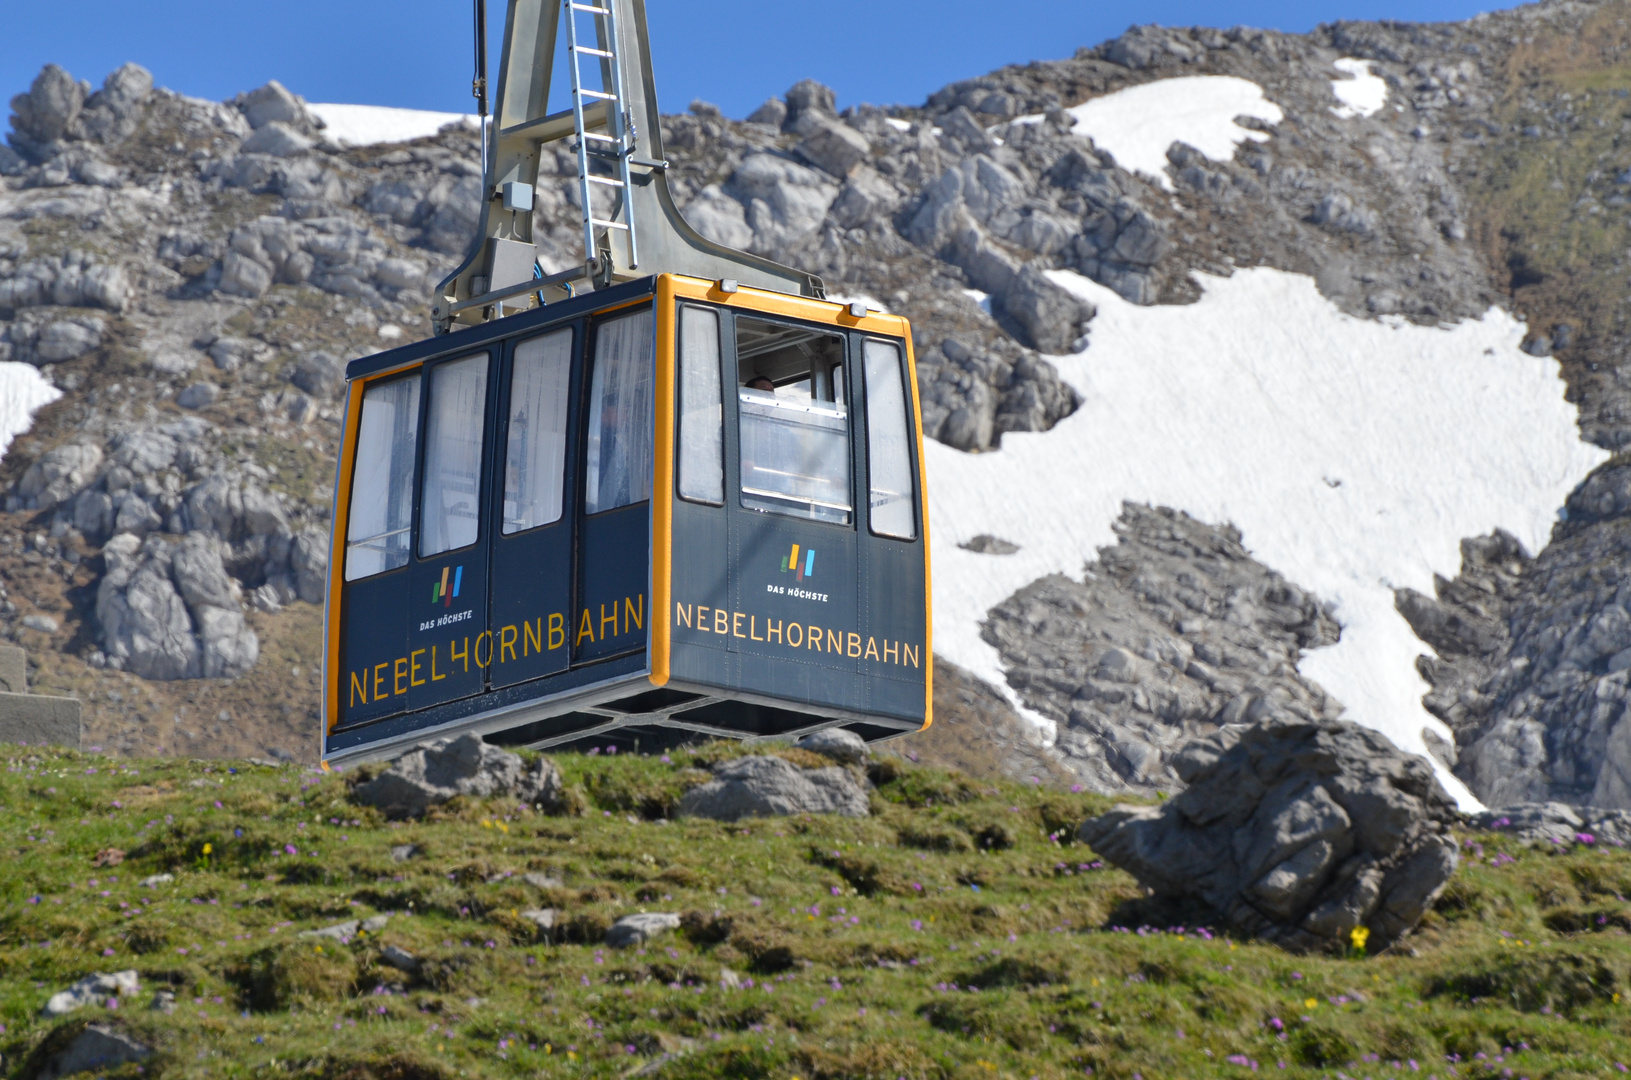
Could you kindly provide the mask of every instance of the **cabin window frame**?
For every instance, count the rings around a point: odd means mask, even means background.
[[[438,560],[452,553],[469,550],[483,543],[486,532],[483,519],[487,509],[483,504],[490,494],[485,490],[485,470],[491,430],[489,404],[493,388],[494,351],[488,347],[442,359],[423,369],[424,385],[420,393],[422,416],[419,436],[420,458],[416,489],[416,500],[419,510],[415,533],[414,554],[418,561]],[[431,508],[427,499],[432,449],[432,424],[437,420],[433,414],[438,377],[443,371],[474,361],[482,362],[480,401],[477,409],[468,417],[454,413],[454,419],[474,419],[477,431],[475,465],[472,487],[474,504],[470,516],[475,533],[468,541],[429,551],[425,549],[427,524]]]
[[[875,335],[860,338],[860,372],[865,391],[866,430],[864,448],[867,473],[867,522],[870,535],[903,543],[915,543],[922,532],[919,516],[920,495],[918,483],[916,425],[909,384],[909,375],[903,341]],[[908,490],[905,494],[911,531],[909,535],[879,529],[875,524],[877,517],[874,500],[877,495],[874,444],[875,423],[885,419],[885,412],[878,409],[869,366],[868,350],[874,345],[887,347],[895,353],[896,385],[901,396],[902,455]]]
[[[736,439],[734,468],[736,501],[739,508],[749,513],[766,514],[806,524],[822,525],[854,531],[858,521],[855,421],[857,395],[852,368],[851,335],[842,327],[818,321],[791,318],[756,309],[741,309],[733,312],[729,368],[734,391]],[[741,324],[745,320],[809,332],[832,338],[837,346],[839,357],[827,377],[832,400],[811,398],[818,405],[830,405],[842,410],[844,449],[842,456],[847,507],[843,508],[842,520],[775,506],[766,498],[763,505],[751,503],[744,464],[747,460],[749,433],[748,418],[743,409],[745,387],[741,380],[742,348]],[[787,502],[815,502],[787,494]],[[797,409],[797,401],[789,403]]]
[[[347,492],[344,559],[341,576],[344,584],[348,585],[402,569],[412,562],[416,545],[414,527],[419,494],[420,458],[423,400],[423,370],[417,368],[408,372],[366,383],[361,396],[356,439],[352,448],[351,490]],[[361,537],[352,537],[352,529],[357,520],[358,492],[364,485],[364,473],[358,466],[364,455],[364,427],[369,417],[369,394],[395,385],[411,386],[411,399],[404,413],[410,424],[406,457],[408,472],[406,482],[405,523],[399,527]],[[394,535],[407,537],[400,552],[400,561],[368,572],[353,574],[353,551],[363,543]],[[394,460],[395,444],[388,444]],[[388,561],[391,552],[382,552]]]
[[[574,369],[582,350],[583,335],[581,322],[574,321],[546,327],[536,333],[508,340],[509,363],[503,367],[504,377],[501,423],[502,439],[501,475],[495,488],[500,536],[507,539],[526,535],[534,530],[557,524],[566,519],[573,508],[576,487],[572,473],[572,393]],[[514,419],[516,374],[522,360],[521,350],[529,344],[562,334],[568,337],[560,412],[559,468],[556,512],[554,518],[511,530],[505,515],[511,466],[510,447],[515,427]]]
[[[676,352],[676,495],[686,502],[714,507],[723,507],[727,487],[725,421],[723,402],[724,321],[720,308],[684,302],[677,305],[675,334]],[[687,317],[692,314],[704,316],[712,322],[712,387],[692,388],[690,376],[693,372],[703,373],[708,366],[706,357],[698,357],[694,365],[688,363]],[[692,426],[691,413],[700,415],[710,407],[714,410],[714,429],[705,433],[704,444],[711,435],[712,462],[705,460],[708,445],[692,445],[687,438]],[[693,389],[701,389],[705,395],[711,388],[712,398],[695,410],[689,409],[688,400]],[[688,482],[692,478],[712,487],[708,491],[688,490]],[[706,476],[692,476],[692,467]]]
[[[656,399],[656,305],[648,304],[598,313],[590,319],[584,350],[585,373],[583,403],[581,486],[581,515],[586,518],[649,502],[653,497],[655,477]],[[600,351],[606,326],[622,321],[643,317],[648,318],[650,333],[643,339],[649,350],[645,374],[647,391],[645,398],[648,422],[645,426],[643,453],[625,454],[625,459],[632,464],[641,463],[645,471],[643,493],[636,497],[632,480],[626,501],[591,507],[592,486],[599,483],[600,445],[597,441],[601,415],[597,381],[602,371]]]

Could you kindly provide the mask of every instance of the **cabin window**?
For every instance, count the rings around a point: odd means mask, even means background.
[[[478,533],[479,486],[482,459],[488,356],[484,353],[437,365],[431,372],[424,472],[421,498],[420,555],[421,559],[475,543]]]
[[[680,402],[679,489],[681,497],[716,505],[723,504],[722,410],[719,315],[712,309],[687,306],[680,310]]]
[[[851,521],[850,454],[843,360],[844,338],[815,329],[740,317],[736,321],[742,506],[750,509],[842,524]]]
[[[372,385],[363,394],[350,496],[345,571],[345,581],[352,581],[399,567],[408,561],[420,387],[419,374]]]
[[[597,331],[588,423],[587,477],[585,510],[591,514],[649,500],[652,486],[653,390],[655,341],[652,310],[648,309],[599,323]]]
[[[891,342],[868,340],[864,346],[864,371],[866,394],[868,471],[870,488],[869,511],[870,527],[874,533],[909,540],[916,537],[911,461],[913,451],[899,347]]]
[[[572,332],[569,328],[518,343],[514,353],[507,434],[502,532],[506,535],[557,521],[562,512]]]

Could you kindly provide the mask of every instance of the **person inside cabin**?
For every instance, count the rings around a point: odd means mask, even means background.
[[[769,377],[762,375],[756,375],[750,378],[746,384],[748,388],[769,392],[774,392],[775,389],[774,384]]]
[[[600,428],[600,464],[601,505],[611,507],[624,506],[630,499],[631,466],[624,443],[620,436],[620,410],[617,395],[607,395],[604,400]]]

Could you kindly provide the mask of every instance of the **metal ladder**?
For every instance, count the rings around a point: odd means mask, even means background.
[[[567,31],[568,67],[570,71],[579,186],[583,212],[585,262],[593,269],[600,263],[596,229],[621,230],[627,235],[630,268],[638,266],[638,251],[632,211],[633,194],[629,160],[636,150],[634,123],[625,106],[624,70],[619,53],[619,38],[614,5],[567,0],[562,5]],[[610,87],[603,78],[601,91],[586,89],[579,61],[582,56],[596,57],[610,74]],[[577,16],[581,13],[593,15],[601,31],[597,38],[606,48],[592,48],[578,43]],[[607,135],[587,130],[585,99],[606,102]],[[617,189],[618,197],[608,219],[596,218],[591,194],[597,186]],[[611,166],[616,174],[609,176],[593,172],[594,165]]]

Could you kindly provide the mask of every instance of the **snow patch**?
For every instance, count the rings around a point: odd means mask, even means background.
[[[1419,702],[1427,687],[1415,670],[1415,657],[1429,651],[1394,608],[1393,588],[1407,586],[1432,595],[1434,572],[1451,578],[1460,570],[1459,540],[1505,527],[1534,552],[1544,545],[1563,499],[1607,454],[1578,440],[1576,410],[1565,401],[1558,363],[1521,352],[1525,326],[1498,309],[1445,330],[1351,318],[1320,296],[1311,277],[1253,268],[1224,279],[1197,275],[1204,296],[1188,306],[1141,307],[1070,271],[1051,271],[1052,280],[1098,306],[1088,351],[1051,360],[1082,397],[1081,409],[1046,433],[1007,433],[1000,453],[967,455],[933,441],[927,445],[934,586],[935,652],[1006,690],[1000,655],[979,636],[987,611],[1030,582],[1053,572],[1080,578],[1085,564],[1117,541],[1111,529],[1124,500],[1174,507],[1208,523],[1233,522],[1256,558],[1333,605],[1343,630],[1339,644],[1306,654],[1299,667],[1345,705],[1350,719],[1382,732],[1403,749],[1426,756],[1422,728],[1449,733]],[[1012,535],[1019,529],[1021,551],[998,559],[958,547],[980,533]],[[1478,804],[1464,785],[1434,763],[1445,786],[1467,808]]]
[[[0,455],[4,454],[13,439],[29,429],[34,413],[43,406],[61,397],[61,391],[47,381],[38,368],[28,364],[15,362],[0,362]]]
[[[1349,78],[1332,80],[1332,91],[1342,104],[1331,108],[1331,112],[1340,118],[1368,117],[1381,109],[1387,100],[1388,88],[1385,80],[1374,74],[1370,61],[1354,58],[1343,58],[1335,61],[1334,66]]]
[[[1131,172],[1144,172],[1169,191],[1174,190],[1167,176],[1167,152],[1173,142],[1183,142],[1215,161],[1231,160],[1238,144],[1245,140],[1266,141],[1269,135],[1240,126],[1235,118],[1246,115],[1272,125],[1283,120],[1283,110],[1267,98],[1259,84],[1233,76],[1192,76],[1167,79],[1125,89],[1065,110],[1074,118],[1073,134],[1092,138],[1096,146],[1111,153],[1119,166]],[[1039,123],[1043,116],[1018,117],[1013,123]]]
[[[992,299],[989,294],[980,290],[970,288],[966,288],[961,291],[972,300],[987,315],[992,315]]]
[[[910,131],[912,126],[910,122],[896,117],[886,117],[884,122],[896,131],[905,133]]]
[[[324,121],[326,135],[341,143],[354,146],[408,141],[434,135],[444,126],[451,123],[461,123],[473,130],[478,126],[474,115],[379,106],[322,103],[307,105],[308,110]]]

